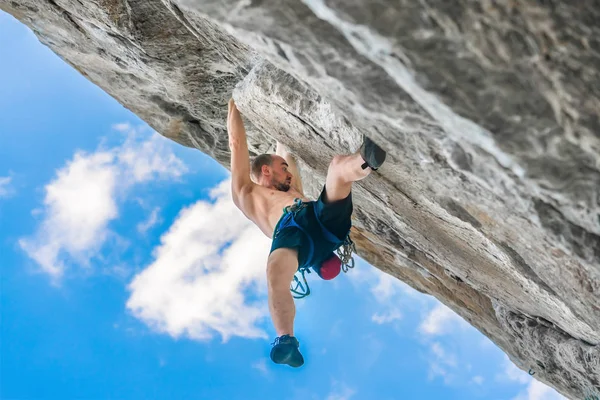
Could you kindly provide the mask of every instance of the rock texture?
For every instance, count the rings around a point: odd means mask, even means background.
[[[164,135],[186,146],[196,147],[228,167],[229,157],[225,124],[227,100],[233,92],[247,123],[252,154],[272,150],[275,138],[286,144],[298,155],[309,194],[316,195],[324,179],[330,157],[356,150],[365,133],[390,152],[386,166],[356,186],[354,236],[360,255],[375,266],[442,301],[500,346],[518,366],[570,398],[579,399],[600,390],[600,74],[600,1],[592,0],[573,2],[544,1],[340,0],[0,0],[0,7],[31,27],[45,45]]]

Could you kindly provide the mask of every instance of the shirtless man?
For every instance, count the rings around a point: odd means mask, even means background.
[[[305,197],[297,167],[293,158],[279,142],[275,153],[259,155],[250,163],[246,134],[242,119],[233,99],[229,103],[227,124],[231,154],[232,195],[234,203],[246,217],[256,224],[266,236],[274,239],[267,265],[268,299],[270,313],[277,335],[271,353],[271,359],[276,363],[298,367],[304,364],[304,360],[299,350],[299,342],[294,336],[295,304],[289,288],[298,267],[312,265],[320,276],[328,280],[318,266],[343,242],[351,227],[352,204],[351,193],[352,183],[368,176],[372,170],[379,168],[385,159],[386,153],[367,137],[360,151],[351,155],[339,155],[334,157],[329,166],[325,185],[318,201],[311,201]],[[296,199],[300,199],[303,206],[296,213],[282,213],[283,208],[294,204]],[[298,225],[290,227],[291,218]],[[332,236],[337,243],[327,241]]]

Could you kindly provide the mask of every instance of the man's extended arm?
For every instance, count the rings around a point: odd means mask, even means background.
[[[227,126],[229,138],[229,145],[231,152],[232,195],[236,205],[244,191],[251,190],[253,183],[250,177],[250,162],[246,134],[242,118],[237,108],[233,99],[230,99],[228,107],[228,115]]]
[[[295,188],[298,192],[304,195],[301,177],[294,158],[292,154],[288,152],[285,146],[277,141],[276,154],[282,157],[287,161],[288,165],[288,170],[292,175],[292,181],[291,186]]]

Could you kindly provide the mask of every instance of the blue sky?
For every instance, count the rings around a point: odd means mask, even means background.
[[[312,296],[297,303],[296,333],[307,363],[300,370],[272,364],[267,356],[275,334],[267,310],[264,270],[270,242],[233,206],[228,191],[228,171],[200,152],[180,146],[162,137],[43,46],[27,28],[0,11],[0,208],[1,300],[0,397],[4,399],[144,398],[245,399],[486,399],[531,400],[563,398],[516,368],[494,344],[432,297],[425,296],[360,260],[354,270],[327,283],[310,278]]]

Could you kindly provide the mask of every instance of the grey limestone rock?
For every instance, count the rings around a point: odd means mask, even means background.
[[[600,394],[600,63],[600,3],[596,0],[573,2],[541,1],[477,1],[239,0],[0,0],[0,7],[28,25],[46,46],[165,136],[206,153],[228,168],[229,156],[225,123],[228,98],[233,94],[247,122],[251,155],[272,150],[275,139],[287,144],[298,157],[308,194],[317,195],[333,154],[354,152],[367,134],[388,151],[388,162],[375,174],[356,185],[353,236],[360,255],[376,267],[441,300],[502,348],[517,365],[572,399],[596,392]]]

